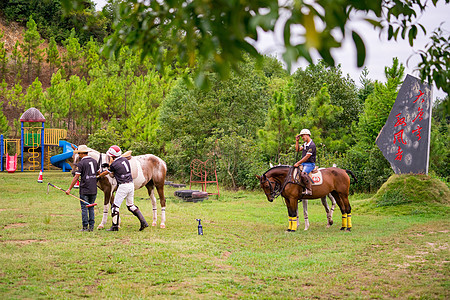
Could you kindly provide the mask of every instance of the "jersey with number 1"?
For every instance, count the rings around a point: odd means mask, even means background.
[[[97,177],[96,179],[98,168],[98,164],[96,160],[88,156],[84,156],[77,165],[77,169],[76,174],[80,174],[80,195],[92,195],[97,194]]]
[[[120,158],[115,159],[111,165],[110,166],[109,171],[113,173],[119,185],[122,184],[128,183],[133,181],[132,177],[130,164],[128,160],[129,159],[127,159],[123,157],[118,157]]]

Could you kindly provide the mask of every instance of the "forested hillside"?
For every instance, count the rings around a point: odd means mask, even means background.
[[[318,165],[325,168],[334,164],[354,171],[360,181],[352,188],[357,191],[375,191],[393,172],[375,144],[376,135],[384,124],[405,74],[403,66],[394,58],[391,66],[386,66],[386,82],[376,82],[370,79],[370,70],[364,69],[359,86],[337,67],[330,67],[323,62],[300,69],[290,76],[275,58],[265,57],[260,61],[245,57],[238,65],[239,72],[233,70],[226,81],[213,73],[204,73],[210,88],[201,90],[194,82],[196,66],[189,68],[178,63],[176,59],[161,71],[157,62],[147,59],[141,60],[140,53],[125,47],[110,58],[101,53],[104,38],[111,32],[107,17],[108,7],[102,12],[94,12],[87,4],[86,21],[93,15],[103,22],[91,24],[95,30],[75,26],[68,31],[68,23],[47,25],[41,18],[37,23],[33,16],[8,10],[8,18],[5,14],[6,6],[0,14],[0,101],[2,105],[0,116],[0,133],[15,139],[20,135],[19,116],[29,107],[36,107],[45,115],[47,128],[66,128],[69,133],[68,140],[75,144],[85,144],[104,152],[113,143],[132,150],[134,154],[151,153],[158,155],[167,162],[170,176],[188,181],[190,163],[194,158],[215,160],[221,184],[235,188],[253,188],[258,186],[254,176],[268,169],[269,163],[293,164],[296,156],[294,151],[295,135],[303,128],[309,128],[318,149]],[[430,168],[432,173],[448,180],[450,169],[448,97],[435,102],[436,115],[433,121]],[[367,122],[373,114],[377,114],[377,123]],[[373,111],[378,107],[387,107],[390,109]]]

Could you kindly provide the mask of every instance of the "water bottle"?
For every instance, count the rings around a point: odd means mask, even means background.
[[[196,219],[198,222],[198,235],[203,235],[203,229],[201,223],[201,219]]]

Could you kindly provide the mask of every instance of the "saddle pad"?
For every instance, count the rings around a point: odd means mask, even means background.
[[[133,157],[129,160],[130,164],[131,170],[134,186],[135,184],[135,189],[138,189],[145,185],[146,181],[145,176],[144,176],[141,164],[135,157]]]
[[[311,172],[309,175],[312,181],[313,181],[312,185],[321,185],[323,182],[322,171],[321,173],[320,168],[317,172],[313,173]]]
[[[321,185],[323,182],[322,173],[319,169],[315,168],[313,173],[312,171],[309,175],[312,181],[312,185]],[[300,175],[298,171],[298,168],[294,168],[294,170],[292,176],[294,180],[294,182],[300,184],[301,182]]]

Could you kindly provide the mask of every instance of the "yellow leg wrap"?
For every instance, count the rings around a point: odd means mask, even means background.
[[[292,220],[292,225],[291,229],[292,231],[296,231],[298,226],[297,222],[297,218],[295,217],[293,217]]]
[[[289,225],[288,230],[292,230],[292,219],[293,218],[289,217]]]
[[[347,228],[351,228],[352,227],[351,218],[351,214],[347,214]]]
[[[342,214],[342,228],[347,228],[347,214]]]

